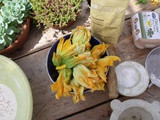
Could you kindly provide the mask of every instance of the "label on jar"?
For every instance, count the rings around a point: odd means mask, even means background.
[[[132,18],[133,31],[135,36],[135,40],[138,40],[139,38],[150,39],[160,39],[160,23],[159,16],[157,12],[143,12],[135,14]]]

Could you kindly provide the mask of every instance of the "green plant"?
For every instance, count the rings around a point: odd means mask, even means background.
[[[139,1],[135,4],[146,4],[147,2],[147,0],[137,0]]]
[[[154,6],[157,6],[160,2],[160,0],[149,0]],[[145,4],[149,1],[148,0],[138,0],[136,4]]]
[[[0,50],[1,50],[11,45],[14,41],[19,33],[21,32],[22,28],[19,26],[25,21],[29,11],[31,9],[31,5],[29,1],[27,0],[0,0],[0,3],[3,4],[3,5],[0,10]]]
[[[34,7],[32,7],[34,14],[34,18],[37,22],[39,27],[41,23],[46,27],[46,28],[51,27],[54,25],[61,27],[66,26],[67,26],[68,22],[71,21],[75,21],[76,19],[77,14],[80,12],[81,8],[81,4],[83,0],[31,0],[32,6]]]

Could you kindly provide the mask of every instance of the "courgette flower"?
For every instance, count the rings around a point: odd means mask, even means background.
[[[55,95],[56,99],[58,99],[62,96],[63,97],[70,96],[71,95],[70,91],[71,93],[72,88],[69,84],[71,79],[72,71],[71,69],[64,69],[59,71],[59,75],[56,82],[53,84],[51,86],[52,91],[55,92],[57,91],[57,94]]]
[[[74,66],[73,72],[73,76],[76,81],[82,86],[88,89],[91,89],[91,93],[92,92],[96,90],[104,90],[104,86],[105,84],[103,80],[99,77],[96,71],[97,70],[91,69],[89,69],[82,64],[77,65],[75,68]]]
[[[82,64],[80,64],[78,65],[77,66],[73,68],[73,76],[78,83],[86,88],[91,89],[96,89],[96,85],[95,87],[94,83],[96,79],[94,79],[98,77],[98,75],[95,71],[91,71],[86,67]]]
[[[76,46],[71,44],[71,40],[70,39],[64,40],[64,38],[61,38],[59,43],[57,47],[57,54],[59,54],[63,57],[67,55],[65,54],[69,54],[70,52],[74,52],[74,50],[76,47]],[[74,53],[73,55],[75,55]]]
[[[68,68],[72,68],[79,64],[84,62],[84,60],[85,62],[88,56],[84,54],[80,54],[77,56],[71,57],[65,60],[63,65],[61,66],[60,67],[60,68],[64,68],[64,67]]]
[[[94,46],[91,50],[91,53],[93,57],[93,58],[97,58],[97,59],[101,57],[106,51],[109,46],[110,45],[108,45],[104,43]]]
[[[81,62],[82,64],[88,68],[93,69],[96,67],[96,61],[95,63],[96,59],[93,58],[90,51],[88,51],[83,53],[82,53],[77,56],[81,57],[85,57],[86,59]]]
[[[89,30],[83,26],[77,26],[77,28],[73,30],[71,36],[73,45],[74,44],[80,44],[78,45],[82,44],[86,44],[89,43],[89,42],[91,38],[91,34]]]
[[[65,41],[64,38],[61,38],[57,46],[56,53],[53,53],[53,56],[52,61],[55,66],[59,66],[64,64],[64,63],[68,58],[73,57],[76,53],[74,50],[76,46],[71,44],[71,40],[69,39]]]
[[[97,72],[101,79],[105,82],[106,82],[106,78],[107,79],[105,74],[107,71],[107,67],[109,66],[113,66],[115,60],[116,61],[121,61],[119,57],[115,56],[106,56],[106,57],[98,59],[96,62],[97,68]]]
[[[150,0],[153,5],[156,6],[160,3],[160,0]]]
[[[53,52],[52,63],[56,66],[60,66],[61,62],[61,56],[56,54],[57,53]]]
[[[72,98],[74,103],[78,103],[80,100],[85,101],[86,99],[86,98],[83,93],[84,93],[84,87],[82,86],[73,78],[71,81],[70,85],[71,85],[74,93],[72,94]]]
[[[76,45],[76,49],[75,49],[77,53],[78,54],[83,53],[85,50],[89,50],[91,46],[89,42],[90,42],[91,36],[91,34],[89,30],[83,26],[77,26],[77,28],[73,30],[71,35],[70,39],[72,39],[73,46],[74,45]]]

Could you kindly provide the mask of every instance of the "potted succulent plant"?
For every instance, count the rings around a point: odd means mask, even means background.
[[[31,9],[31,5],[29,1],[27,0],[0,0],[0,54],[5,54],[3,55],[9,54],[15,51],[22,46],[22,45],[27,38],[29,32],[30,20],[28,17],[29,10]]]
[[[44,28],[53,27],[57,29],[63,29],[72,25],[76,19],[76,18],[78,14],[81,10],[81,3],[85,0],[42,0],[31,0],[33,12],[34,18],[37,22],[39,27],[41,23],[42,24],[46,27]]]

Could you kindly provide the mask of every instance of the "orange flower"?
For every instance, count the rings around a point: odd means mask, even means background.
[[[113,66],[114,61],[120,61],[120,58],[116,56],[106,56],[106,57],[99,59],[98,59],[96,63],[97,67],[97,72],[101,79],[105,82],[106,82],[106,77],[105,73],[107,72],[107,67],[109,66]]]
[[[78,80],[78,83],[86,88],[90,89],[94,89],[95,87],[92,81],[92,79],[98,76],[99,75],[95,74],[88,69],[88,68],[81,64],[77,65],[77,66],[73,68],[73,77],[74,77],[77,82]]]
[[[71,44],[71,40],[69,39],[65,41],[64,42],[64,38],[61,38],[57,46],[56,52],[57,53],[53,52],[53,56],[52,61],[55,66],[59,66],[63,65],[65,61],[71,57],[74,57],[72,56],[76,55],[76,53],[74,49],[76,48],[76,46]]]
[[[64,69],[60,71],[59,74],[59,75],[56,82],[55,83],[51,85],[51,88],[53,92],[57,92],[56,96],[55,94],[56,99],[58,99],[62,96],[65,97],[66,96],[70,96],[71,95],[70,91],[71,93],[72,88],[69,84],[71,77],[72,72],[71,69]]]
[[[90,42],[91,36],[91,34],[89,30],[83,26],[77,26],[77,28],[73,30],[71,35],[70,39],[72,39],[73,46],[74,45],[76,45],[76,49],[75,50],[77,54],[77,55],[81,53],[85,52],[85,50],[89,50],[91,46],[89,42]]]
[[[84,59],[81,63],[85,66],[89,68],[93,68],[92,69],[96,67],[96,62],[95,64],[96,59],[95,59],[91,56],[91,52],[90,51],[86,51],[88,52],[85,52],[81,54],[77,55],[80,57],[85,57],[85,61]]]
[[[150,0],[153,5],[156,6],[160,3],[160,0]]]
[[[84,93],[84,87],[79,84],[75,79],[72,79],[71,83],[69,84],[72,86],[74,94],[73,92],[72,97],[72,98],[74,102],[74,103],[78,103],[80,100],[85,101],[86,99],[86,98],[83,93]]]
[[[108,45],[104,43],[97,45],[92,48],[91,51],[91,55],[92,53],[93,58],[100,58],[106,51],[109,46],[110,45]]]
[[[91,34],[89,30],[83,26],[77,26],[77,28],[73,30],[71,35],[72,43],[75,44],[80,44],[78,45],[82,44],[86,44],[89,43],[89,42],[91,38]]]

